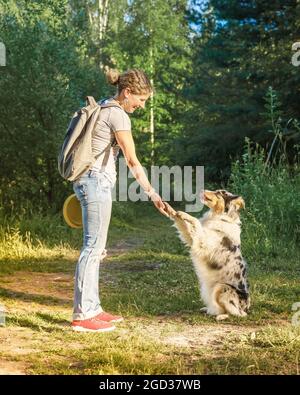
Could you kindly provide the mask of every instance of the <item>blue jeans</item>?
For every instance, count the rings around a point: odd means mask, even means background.
[[[103,311],[101,307],[99,295],[99,268],[100,262],[106,254],[105,249],[111,214],[112,202],[112,191],[115,181],[107,173],[103,172],[89,171],[73,183],[73,188],[76,195],[80,202],[82,210],[83,230],[83,245],[76,268],[75,277],[74,307],[73,316],[73,320],[80,320],[92,318]]]

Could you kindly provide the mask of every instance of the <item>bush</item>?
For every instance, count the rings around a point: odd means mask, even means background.
[[[246,204],[246,212],[243,223],[245,229],[243,233],[246,240],[246,244],[251,249],[250,253],[261,256],[261,254],[276,254],[277,248],[289,255],[291,247],[293,250],[300,238],[300,199],[300,168],[297,158],[293,164],[288,163],[286,152],[285,135],[280,118],[274,119],[274,115],[277,111],[274,99],[275,92],[271,90],[266,97],[272,101],[268,106],[274,139],[269,151],[257,145],[253,145],[247,138],[245,153],[241,159],[233,163],[228,189],[244,197]],[[298,125],[295,120],[292,125]]]

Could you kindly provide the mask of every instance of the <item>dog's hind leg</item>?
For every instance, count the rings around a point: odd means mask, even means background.
[[[217,296],[217,301],[220,306],[222,306],[226,313],[230,314],[234,316],[240,316],[244,317],[248,314],[240,308],[240,304],[238,295],[235,290],[234,290],[230,287],[228,285],[224,285],[218,293]]]

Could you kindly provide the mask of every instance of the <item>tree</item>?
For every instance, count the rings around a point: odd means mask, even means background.
[[[141,131],[136,137],[139,152],[144,164],[158,163],[170,163],[170,154],[173,149],[172,141],[183,127],[181,115],[184,111],[185,104],[182,98],[182,87],[190,66],[189,27],[186,19],[187,5],[187,0],[171,0],[167,1],[161,0],[152,0],[146,2],[142,0],[131,0],[124,16],[124,21],[117,30],[108,30],[106,44],[106,52],[110,54],[109,65],[114,66],[123,71],[133,67],[143,69],[154,83],[155,95],[150,100],[150,110],[145,113],[143,117],[133,118],[134,129]]]
[[[119,26],[123,23],[127,8],[127,0],[70,0],[70,22],[75,28],[77,34],[81,36],[82,43],[84,43],[88,52],[89,56],[95,59],[101,69],[103,70],[105,65],[110,61],[110,55],[106,48],[107,36],[112,32],[118,32]]]
[[[0,2],[1,9],[0,24],[1,38],[8,50],[7,66],[1,68],[0,89],[0,137],[1,155],[0,159],[1,201],[6,207],[14,208],[26,201],[36,208],[47,209],[51,207],[55,210],[60,209],[68,186],[60,177],[57,170],[57,155],[70,118],[76,109],[82,104],[87,93],[97,96],[104,84],[103,77],[87,58],[84,50],[77,44],[77,36],[64,18],[68,11],[68,0],[50,0],[41,4],[36,2],[18,1]]]
[[[284,107],[288,109],[287,113],[289,117],[299,117],[299,90],[295,87],[299,85],[299,70],[291,65],[291,45],[299,36],[299,16],[300,6],[298,1],[276,1],[270,2],[263,0],[210,0],[204,13],[197,13],[197,6],[192,20],[198,27],[198,33],[194,40],[194,77],[189,80],[186,90],[194,107],[190,115],[194,132],[180,137],[189,154],[186,160],[192,163],[202,161],[206,166],[206,174],[213,180],[226,179],[229,175],[231,159],[242,153],[245,135],[265,146],[271,144],[272,136],[267,132],[268,128],[262,115],[264,103],[263,99],[270,85],[279,92]],[[296,141],[290,140],[290,152],[293,157],[292,146]]]

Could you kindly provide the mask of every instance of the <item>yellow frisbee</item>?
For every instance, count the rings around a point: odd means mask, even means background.
[[[77,198],[75,194],[71,194],[65,201],[63,207],[63,216],[66,222],[70,227],[75,228],[81,228],[82,226],[82,215],[80,203]]]

